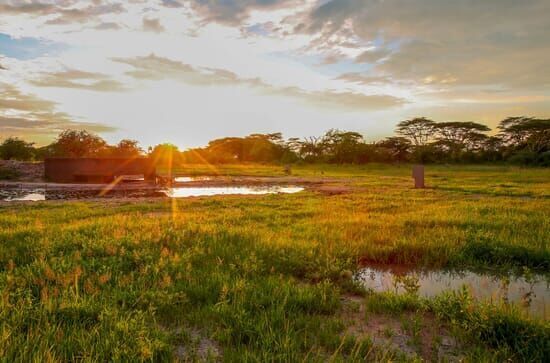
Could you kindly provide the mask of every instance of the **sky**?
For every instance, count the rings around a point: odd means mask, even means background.
[[[495,128],[499,121],[508,116],[550,117],[550,0],[307,0],[90,0],[0,0],[0,139],[14,135],[44,146],[64,129],[87,129],[114,143],[125,138],[136,139],[145,147],[169,141],[183,149],[204,145],[211,139],[260,133],[282,132],[285,137],[317,136],[332,128],[361,132],[369,142],[391,135],[399,121],[422,116],[438,121],[476,121]]]

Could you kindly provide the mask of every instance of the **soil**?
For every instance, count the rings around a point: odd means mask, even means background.
[[[208,361],[217,362],[222,361],[222,350],[217,342],[205,336],[205,334],[197,329],[190,328],[190,329],[178,327],[172,329],[161,327],[164,330],[170,333],[176,337],[176,345],[174,351],[175,360],[179,362],[193,362],[197,361],[204,362]]]
[[[442,361],[457,362],[461,360],[459,353],[460,347],[456,339],[450,335],[449,331],[430,314],[408,312],[396,315],[383,314],[367,312],[365,307],[364,298],[355,296],[343,296],[343,307],[340,313],[347,327],[344,335],[350,335],[359,338],[370,338],[374,345],[386,349],[401,351],[411,358],[419,357],[427,361]],[[414,329],[415,321],[417,325]]]

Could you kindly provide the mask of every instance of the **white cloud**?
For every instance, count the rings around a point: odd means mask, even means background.
[[[9,0],[0,3],[0,32],[17,38],[30,37],[63,45],[61,52],[40,54],[32,59],[0,57],[0,82],[13,85],[23,94],[32,94],[55,105],[53,113],[63,114],[70,122],[98,121],[118,129],[105,137],[133,137],[147,144],[170,140],[181,145],[200,145],[215,137],[253,132],[283,131],[289,136],[306,136],[318,134],[331,127],[359,130],[372,137],[390,134],[401,119],[422,115],[435,118],[465,119],[493,123],[500,117],[521,113],[549,117],[550,73],[548,69],[550,23],[548,19],[549,3],[543,0],[514,1],[510,0],[411,0],[406,2],[394,0],[252,0],[212,1],[175,0],[143,1],[93,0],[89,1]],[[9,125],[28,122],[10,115]],[[0,129],[5,132],[8,121]]]

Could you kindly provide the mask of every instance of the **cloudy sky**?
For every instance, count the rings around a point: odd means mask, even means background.
[[[89,129],[114,142],[126,137],[136,139],[146,146],[169,141],[183,148],[203,145],[212,138],[280,131],[287,137],[317,136],[330,128],[359,131],[370,141],[390,135],[398,121],[421,115],[440,121],[477,121],[493,126],[503,117],[520,115],[550,117],[550,1],[546,0],[128,0],[0,0],[0,137],[17,136],[43,144],[50,142],[61,130],[68,128]]]

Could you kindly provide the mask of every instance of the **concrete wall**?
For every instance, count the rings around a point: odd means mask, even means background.
[[[155,180],[156,174],[156,170],[154,164],[151,159],[147,158],[45,158],[45,177],[47,181],[71,183],[72,182],[109,182],[115,179],[115,177],[125,175],[144,175],[146,180]]]

